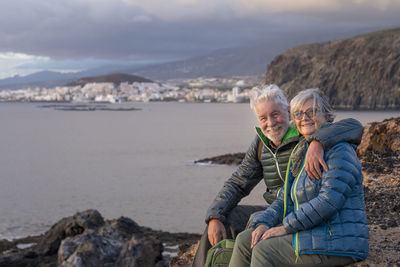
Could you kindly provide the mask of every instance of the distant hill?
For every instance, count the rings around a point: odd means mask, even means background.
[[[317,87],[324,91],[335,108],[350,109],[400,109],[400,28],[396,28],[362,35],[347,39],[301,46],[290,49],[273,59],[268,66],[265,80],[266,84],[275,83],[285,91],[290,99],[300,90]]]
[[[75,73],[62,73],[50,71],[42,71],[30,75],[24,76],[15,76],[10,78],[0,79],[0,88],[6,89],[17,89],[29,87],[52,87],[62,85],[73,81],[79,77],[79,74]]]
[[[131,83],[136,82],[147,82],[149,83],[154,82],[153,81],[143,77],[121,73],[114,73],[110,74],[92,77],[86,77],[80,78],[77,80],[73,82],[66,84],[66,86],[83,86],[88,83],[104,83],[106,82],[113,83],[116,85],[118,85],[123,82],[127,82]]]
[[[252,75],[259,75],[265,72],[267,64],[278,54],[282,52],[290,45],[266,44],[256,46],[237,48],[219,50],[204,56],[194,57],[186,60],[145,67],[140,69],[127,69],[122,72],[133,73],[154,79],[163,80],[177,78],[216,77],[226,77]]]
[[[18,76],[4,79],[0,79],[0,89],[15,89],[39,86],[48,88],[61,85],[70,84],[76,80],[83,77],[89,77],[101,75],[105,75],[109,73],[127,73],[135,75],[147,77],[154,80],[162,80],[180,78],[215,77],[231,77],[237,75],[260,75],[265,72],[267,64],[278,54],[282,52],[290,46],[271,42],[271,43],[248,47],[226,49],[218,50],[214,52],[203,56],[199,56],[184,60],[169,63],[150,65],[145,67],[132,64],[132,66],[120,66],[116,65],[99,67],[81,72],[73,73],[61,73],[49,71],[43,71],[22,77]]]

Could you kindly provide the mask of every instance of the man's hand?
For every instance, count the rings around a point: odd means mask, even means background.
[[[320,167],[321,166],[323,167],[324,171],[328,171],[328,168],[323,158],[324,154],[323,146],[320,142],[313,140],[310,144],[307,151],[305,161],[305,169],[310,177],[314,179],[318,179],[322,178],[322,173]]]
[[[220,240],[228,238],[227,237],[227,236],[225,228],[223,224],[220,220],[216,219],[211,219],[208,224],[208,239],[211,245],[213,246],[219,242]]]
[[[263,235],[269,228],[265,225],[262,224],[258,226],[257,227],[252,233],[252,235],[251,248],[252,248],[260,241]]]

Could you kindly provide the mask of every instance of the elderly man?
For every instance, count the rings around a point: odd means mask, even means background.
[[[241,164],[226,182],[215,198],[208,210],[206,216],[207,227],[202,237],[192,266],[197,267],[204,266],[208,249],[222,239],[233,238],[240,232],[244,230],[251,214],[266,208],[265,206],[238,206],[239,201],[250,193],[253,188],[263,179],[266,185],[266,191],[263,195],[267,205],[272,203],[277,196],[283,184],[289,158],[299,139],[299,134],[295,126],[290,126],[289,105],[283,92],[275,85],[254,88],[250,104],[257,118],[259,125],[256,129],[257,134],[250,146]],[[309,140],[310,144],[306,157],[305,169],[312,178],[318,179],[322,176],[321,167],[326,171],[327,167],[323,159],[324,150],[328,149],[339,142],[345,141],[359,145],[361,140],[363,128],[359,122],[353,119],[346,119],[319,130]]]

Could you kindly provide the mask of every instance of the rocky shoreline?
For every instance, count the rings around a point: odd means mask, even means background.
[[[38,266],[42,267],[69,266],[79,267],[90,266],[140,266],[144,267],[155,266],[159,267],[168,266],[171,258],[177,256],[177,250],[180,245],[196,243],[201,236],[197,234],[164,232],[141,226],[129,218],[123,217],[111,220],[105,220],[97,210],[86,210],[69,217],[63,218],[42,235],[36,236],[31,236],[11,241],[0,240],[0,266]]]
[[[64,266],[74,267],[95,266],[155,266],[159,267],[168,266],[179,267],[190,266],[200,237],[199,234],[163,232],[140,226],[131,219],[124,217],[106,221],[97,210],[87,210],[62,219],[54,225],[43,235],[23,238],[11,241],[0,240],[0,266],[39,266],[43,267]],[[364,261],[352,266],[400,266],[400,188],[400,117],[369,124],[364,129],[363,140],[357,151],[363,166],[366,208],[370,231],[370,250],[368,258]],[[196,161],[217,164],[239,164],[245,153],[237,153]]]

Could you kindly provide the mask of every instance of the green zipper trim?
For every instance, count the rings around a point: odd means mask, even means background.
[[[329,221],[327,223],[328,227],[329,235],[332,236],[331,225]]]
[[[299,178],[303,171],[305,167],[305,165],[303,161],[303,166],[296,179],[294,184],[293,193],[295,201],[295,207],[297,212],[299,210],[297,197],[296,193],[297,183],[299,179]],[[298,232],[296,232],[295,235],[295,248],[296,262],[296,264],[299,257],[298,240]]]
[[[289,126],[287,131],[285,135],[282,140],[282,142],[283,142],[289,139],[300,135],[296,127],[292,126]],[[270,141],[264,134],[261,129],[261,128],[256,126],[255,128],[258,135],[263,142],[266,146],[269,146],[270,142]]]
[[[285,177],[285,181],[284,186],[285,186],[284,191],[284,210],[283,217],[281,218],[285,218],[287,209],[287,196],[288,178],[291,165],[291,157],[293,153],[296,149],[298,145],[297,143],[296,145],[291,152],[291,154],[289,158],[289,160],[286,171]]]

